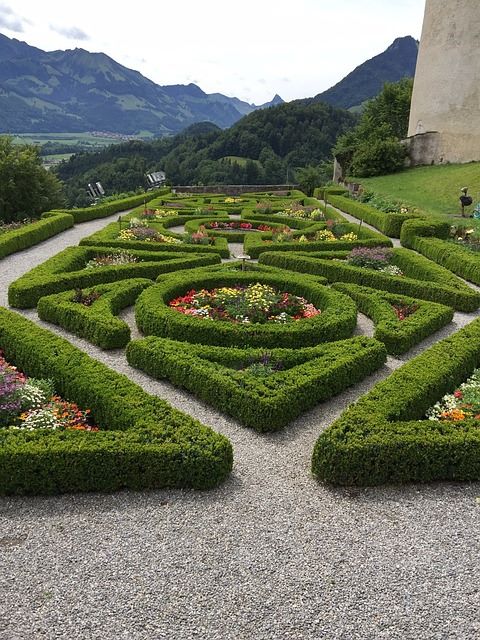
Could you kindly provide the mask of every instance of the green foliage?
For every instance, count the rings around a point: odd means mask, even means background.
[[[45,212],[40,220],[32,223],[15,230],[9,231],[0,235],[0,259],[6,256],[37,244],[42,241],[51,237],[73,226],[74,222],[73,216],[68,213],[54,212]]]
[[[319,167],[308,165],[306,167],[298,169],[296,172],[296,179],[302,191],[304,191],[310,197],[314,195],[315,189],[321,186],[325,181],[325,172]]]
[[[452,308],[432,302],[427,302],[398,294],[392,294],[353,284],[341,283],[333,283],[333,288],[350,296],[356,303],[359,311],[373,320],[375,327],[374,338],[385,344],[388,354],[399,355],[404,353],[427,337],[447,324],[453,319],[454,312]],[[399,303],[403,305],[413,305],[417,307],[416,312],[400,321],[391,305]]]
[[[477,319],[462,330],[438,343],[391,374],[387,380],[379,383],[356,403],[347,409],[318,439],[313,453],[312,470],[318,478],[327,482],[340,485],[372,485],[408,482],[429,482],[436,480],[470,481],[480,479],[480,432],[477,421],[449,422],[436,422],[423,419],[427,410],[445,394],[450,393],[480,365],[480,321]]]
[[[43,167],[36,147],[32,145],[14,145],[10,136],[0,136],[0,221],[7,222],[28,217],[34,217],[48,210],[60,207],[65,203],[61,184],[57,178]]]
[[[129,364],[143,370],[156,379],[167,379],[177,386],[184,387],[202,400],[239,420],[245,425],[262,432],[278,430],[301,414],[359,381],[376,370],[385,362],[386,354],[383,345],[369,338],[360,337],[313,347],[292,350],[282,349],[242,349],[188,344],[155,337],[131,342],[126,350]]]
[[[125,347],[130,340],[130,330],[127,324],[115,316],[125,307],[133,305],[141,291],[153,284],[152,280],[136,278],[127,280],[112,284],[97,286],[93,289],[88,289],[83,293],[87,294],[94,292],[101,296],[89,307],[73,301],[75,292],[69,291],[40,298],[37,308],[38,314],[42,320],[56,324],[84,339],[104,349],[111,349]]]
[[[343,196],[334,195],[330,195],[329,198],[330,203],[341,210],[373,226],[389,237],[395,237],[399,239],[403,223],[407,220],[419,216],[417,213],[409,213],[405,214],[399,213],[386,213],[368,205]]]
[[[260,263],[312,275],[319,275],[325,277],[331,282],[348,282],[381,290],[440,303],[468,313],[475,310],[480,306],[480,294],[474,291],[449,271],[420,255],[405,249],[393,249],[393,264],[399,267],[405,275],[404,277],[389,275],[381,272],[350,265],[341,259],[347,256],[349,252],[326,252],[307,254],[288,252],[264,252],[259,259]]]
[[[356,147],[355,151],[349,171],[354,175],[364,177],[382,175],[393,173],[402,169],[407,155],[407,150],[397,139],[393,137],[388,138],[369,140],[359,143]]]
[[[157,198],[161,195],[169,193],[170,189],[167,188],[154,191],[147,194],[143,193],[125,198],[110,200],[104,203],[100,203],[94,206],[89,206],[85,208],[79,208],[68,210],[75,219],[75,223],[80,223],[95,219],[106,217],[114,213],[124,211],[131,208],[136,207],[145,202],[149,203],[152,199]]]
[[[214,487],[227,477],[232,467],[232,447],[227,439],[170,406],[163,400],[145,393],[142,388],[95,360],[66,341],[17,314],[0,308],[0,346],[7,360],[31,377],[52,379],[59,394],[83,408],[90,408],[100,432],[62,431],[42,431],[28,432],[5,430],[0,431],[0,494],[49,494],[82,491],[110,491],[124,489],[150,489],[164,487],[187,487],[203,489]]]
[[[82,196],[87,182],[100,180],[107,190],[133,189],[143,183],[145,172],[161,167],[165,170],[171,184],[280,184],[293,177],[293,169],[309,165],[320,166],[323,180],[331,176],[324,175],[325,166],[321,163],[331,158],[331,150],[338,136],[353,126],[356,120],[351,114],[322,103],[310,104],[299,100],[268,109],[255,111],[224,131],[199,132],[195,130],[148,143],[133,142],[114,146],[94,154],[80,154],[57,166],[56,172],[65,183],[70,203],[74,204]]]
[[[342,166],[344,173],[349,175],[366,176],[379,175],[396,171],[402,168],[406,153],[399,141],[407,135],[413,81],[406,78],[396,83],[385,83],[383,90],[377,97],[368,102],[362,114],[360,122],[355,129],[338,138],[334,150],[334,154]]]
[[[365,228],[359,228],[358,224],[342,223],[346,233],[352,232],[358,236],[358,240],[354,241],[346,241],[338,240],[334,242],[326,241],[294,242],[274,242],[268,243],[264,241],[268,238],[267,234],[251,233],[246,235],[244,246],[245,252],[253,258],[257,258],[266,252],[313,252],[349,250],[355,247],[363,246],[372,247],[381,246],[390,247],[392,244],[390,239],[377,233]],[[325,225],[321,223],[314,224],[305,229],[293,234],[298,237],[304,233],[313,231],[316,229],[324,229]]]
[[[69,247],[26,273],[10,285],[8,293],[10,306],[21,308],[35,307],[40,297],[76,288],[87,288],[95,285],[133,278],[141,278],[154,279],[162,273],[206,265],[218,264],[220,260],[218,254],[207,255],[203,253],[171,253],[136,251],[132,249],[131,253],[139,258],[138,262],[116,266],[108,266],[95,269],[85,269],[86,263],[98,255],[108,255],[113,249],[106,247]]]
[[[350,336],[356,324],[356,305],[346,296],[321,285],[317,280],[280,271],[275,272],[218,270],[200,269],[170,276],[166,279],[160,277],[160,283],[144,291],[138,299],[135,308],[137,325],[144,335],[152,335],[196,343],[227,346],[289,347],[293,348],[316,345],[320,342],[342,339]],[[264,324],[237,324],[226,322],[214,322],[184,315],[168,306],[170,301],[195,288],[210,289],[217,287],[258,282],[270,285],[280,290],[304,297],[323,312],[312,318],[285,324],[268,323]]]
[[[143,250],[151,252],[166,253],[197,253],[210,254],[226,258],[230,257],[230,252],[228,248],[228,243],[225,238],[217,237],[213,245],[176,244],[160,243],[138,240],[122,240],[117,238],[120,230],[120,223],[114,222],[91,235],[84,238],[80,241],[80,245],[85,246],[99,246],[132,250]],[[175,224],[182,224],[188,219],[194,218],[199,216],[190,216],[186,217],[179,217],[172,221]],[[167,229],[167,225],[158,224],[154,227],[161,233]],[[121,228],[125,229],[127,225],[123,222]]]

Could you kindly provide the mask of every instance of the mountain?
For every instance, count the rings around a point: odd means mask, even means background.
[[[243,116],[254,111],[283,101],[277,94],[271,103],[258,106],[219,94],[207,94],[196,84],[160,86],[145,77],[140,73],[122,66],[104,53],[91,53],[83,49],[47,52],[15,39],[0,35],[0,131],[16,133],[29,132],[79,132],[95,130],[129,134],[137,134],[145,131],[160,135],[176,133],[196,122],[209,121],[223,128],[229,127]]]
[[[375,97],[379,94],[385,82],[396,82],[405,77],[414,77],[418,52],[419,42],[410,36],[406,36],[395,40],[385,51],[362,64],[356,68],[338,83],[326,91],[315,96],[313,100],[320,102],[326,102],[334,106],[349,109],[360,106],[365,101]]]

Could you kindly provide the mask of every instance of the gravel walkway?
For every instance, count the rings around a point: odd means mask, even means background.
[[[361,394],[418,351],[471,321],[476,314],[455,314],[454,322],[401,359],[389,358],[386,366],[362,383],[299,418],[281,433],[259,436],[167,383],[159,383],[128,367],[122,351],[104,352],[70,335],[72,342],[183,410],[230,437],[235,449],[235,468],[229,480],[212,492],[170,491],[0,499],[0,555],[1,561],[0,640],[68,639],[95,640],[203,639],[207,640],[372,639],[474,639],[480,637],[478,568],[480,560],[480,483],[420,485],[366,489],[333,489],[314,482],[309,473],[311,451],[319,432]],[[105,225],[110,219],[80,225],[49,241],[0,262],[0,302],[4,305],[7,284],[39,262]],[[358,333],[372,333],[371,323],[360,315]],[[131,322],[131,309],[122,315]],[[37,320],[34,310],[24,314]]]

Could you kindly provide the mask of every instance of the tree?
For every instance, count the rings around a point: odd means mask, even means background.
[[[296,169],[296,179],[302,191],[303,191],[309,196],[313,196],[314,190],[323,184],[324,180],[324,175],[320,167],[310,166],[304,168]]]
[[[382,92],[374,99],[368,102],[361,117],[359,124],[354,129],[339,137],[334,149],[334,153],[346,174],[351,174],[361,177],[391,173],[400,170],[403,166],[406,152],[399,141],[407,135],[412,90],[413,86],[412,80],[406,78],[397,83],[385,83]]]
[[[0,136],[0,221],[6,222],[27,217],[35,217],[45,211],[64,206],[65,202],[62,185],[56,177],[42,166],[37,147],[30,145],[14,145],[11,136]]]

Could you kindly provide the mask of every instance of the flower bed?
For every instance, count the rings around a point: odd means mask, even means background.
[[[313,454],[312,469],[319,479],[338,485],[371,485],[407,482],[430,482],[434,480],[468,481],[480,479],[480,431],[476,419],[449,419],[442,421],[422,419],[439,398],[452,391],[480,366],[480,320],[477,319],[454,335],[441,341],[394,372],[385,380],[377,384],[354,405],[350,406],[318,439]]]
[[[65,401],[55,393],[53,382],[48,379],[41,379],[29,378],[6,361],[0,350],[0,427],[6,429],[32,431],[37,429],[91,431],[98,431],[98,427],[95,426],[90,415],[90,409],[82,410],[74,403]]]
[[[89,356],[67,341],[13,312],[0,308],[0,348],[4,351],[6,359],[31,377],[49,377],[62,397],[83,407],[90,408],[99,428],[98,432],[71,429],[13,430],[0,428],[0,494],[49,494],[79,491],[111,491],[125,489],[150,489],[163,487],[208,488],[216,486],[228,476],[232,467],[233,455],[230,441],[192,418],[171,407],[167,402],[144,392],[142,388]]]
[[[317,279],[296,276],[279,270],[274,272],[250,271],[243,272],[220,267],[209,273],[207,269],[193,270],[180,273],[161,279],[160,283],[144,291],[138,299],[135,308],[137,326],[146,335],[153,335],[197,343],[230,346],[288,347],[311,346],[322,342],[342,339],[350,336],[356,324],[356,306],[349,297],[319,284]],[[267,322],[262,324],[255,322],[207,322],[199,317],[180,313],[170,306],[171,301],[183,297],[193,289],[209,290],[228,287],[232,289],[238,285],[246,287],[253,284],[267,285],[279,292],[287,291],[291,294],[305,299],[321,312],[297,322]]]
[[[284,292],[279,292],[269,285],[254,283],[246,286],[238,285],[210,290],[190,291],[185,295],[170,301],[169,306],[179,312],[192,317],[221,321],[264,324],[268,322],[285,323],[316,316],[321,312],[302,297],[297,296]]]
[[[375,270],[348,264],[346,259],[350,252],[323,251],[310,254],[285,252],[264,252],[258,262],[311,275],[320,275],[325,277],[331,282],[349,282],[382,290],[440,303],[455,308],[456,310],[470,312],[476,310],[480,305],[480,294],[473,290],[448,270],[412,251],[394,248],[393,259],[396,266],[403,272],[404,276],[392,275]]]
[[[8,293],[10,305],[19,308],[28,308],[36,306],[40,298],[44,296],[76,288],[84,288],[131,278],[146,278],[154,280],[159,274],[201,266],[221,263],[218,254],[162,253],[155,251],[133,251],[129,252],[138,259],[134,262],[118,264],[111,264],[96,268],[91,268],[92,260],[98,261],[99,257],[112,255],[112,250],[107,247],[69,247],[68,248],[29,271],[11,284]]]
[[[174,218],[166,218],[160,223],[154,224],[155,228],[141,225],[137,227],[138,231],[133,228],[125,229],[125,222],[111,223],[99,231],[81,240],[80,245],[85,246],[101,246],[113,248],[134,249],[150,251],[181,252],[197,252],[214,253],[226,258],[231,257],[226,239],[219,237],[212,240],[207,237],[207,242],[197,242],[186,236],[166,234],[167,226],[180,225],[196,216],[189,216]],[[118,235],[124,234],[125,240]]]
[[[470,419],[480,422],[480,369],[475,369],[472,375],[452,393],[446,394],[443,398],[427,411],[426,418],[433,421],[441,421],[458,422]]]
[[[349,223],[339,223],[333,220],[327,225],[315,222],[315,227],[308,227],[294,232],[277,234],[270,238],[257,234],[247,235],[245,239],[245,252],[252,257],[256,258],[266,252],[275,251],[292,251],[296,252],[313,251],[337,251],[362,246],[372,247],[383,246],[389,247],[393,244],[388,238],[368,229]]]
[[[232,242],[243,242],[247,234],[256,232],[267,237],[271,238],[273,234],[283,232],[291,232],[290,228],[284,224],[278,223],[271,223],[267,224],[263,221],[233,220],[226,218],[215,220],[208,218],[193,220],[191,219],[185,223],[185,230],[192,235],[196,233],[202,233],[213,238],[218,237],[223,237]]]

